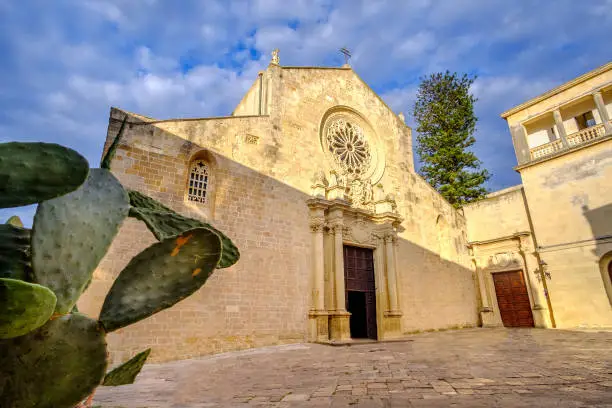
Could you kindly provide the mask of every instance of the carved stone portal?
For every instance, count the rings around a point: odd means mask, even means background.
[[[402,335],[401,326],[402,313],[399,309],[398,292],[398,282],[396,266],[397,229],[402,220],[399,214],[392,213],[378,214],[358,208],[343,200],[330,200],[317,197],[308,200],[311,217],[311,229],[313,236],[312,285],[313,283],[310,319],[310,340],[315,341],[350,341],[350,313],[346,311],[345,298],[346,287],[344,279],[344,245],[351,245],[374,249],[374,269],[376,286],[377,334],[378,339],[396,338]],[[373,198],[361,189],[362,202],[371,203]],[[322,327],[323,316],[327,316],[329,325]]]

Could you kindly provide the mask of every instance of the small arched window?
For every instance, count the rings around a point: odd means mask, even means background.
[[[200,159],[192,161],[189,172],[188,195],[188,200],[201,203],[207,203],[207,193],[209,193],[210,175],[210,168],[208,164],[205,160]]]

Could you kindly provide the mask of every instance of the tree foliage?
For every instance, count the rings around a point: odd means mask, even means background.
[[[475,143],[474,132],[477,120],[472,107],[477,100],[470,92],[470,88],[475,78],[448,72],[435,73],[421,80],[413,112],[417,127],[417,152],[422,163],[420,174],[456,208],[484,196],[487,191],[482,185],[490,176],[486,169],[480,169],[481,162],[469,148]]]

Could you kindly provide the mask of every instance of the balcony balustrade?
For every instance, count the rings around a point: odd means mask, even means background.
[[[601,137],[605,135],[605,128],[603,123],[596,125],[579,131],[569,135],[566,138],[569,149]],[[553,141],[530,149],[531,160],[535,160],[555,153],[564,150],[564,148],[561,138]]]
[[[575,146],[589,141],[602,136],[605,134],[604,124],[602,123],[582,130],[574,133],[567,136],[568,146]]]

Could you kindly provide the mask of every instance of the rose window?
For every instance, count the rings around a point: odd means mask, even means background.
[[[329,126],[327,133],[327,145],[337,164],[346,172],[354,176],[359,176],[368,168],[371,158],[371,152],[362,130],[358,125],[348,122],[343,119],[338,119]]]

